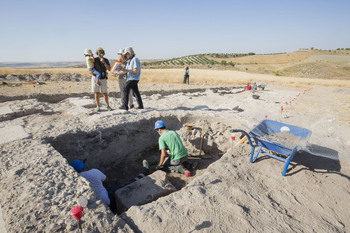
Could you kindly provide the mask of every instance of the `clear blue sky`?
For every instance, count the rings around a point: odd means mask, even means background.
[[[349,28],[350,18],[350,0],[210,0],[177,0],[173,1],[159,0],[128,0],[124,1],[110,0],[6,0],[0,0],[0,23],[1,27],[0,46],[0,62],[40,62],[63,61],[84,61],[83,52],[85,48],[91,48],[95,53],[96,48],[101,46],[105,49],[107,58],[116,58],[117,51],[121,48],[129,46],[133,47],[137,56],[141,59],[164,59],[202,53],[246,53],[251,52],[262,53],[292,52],[304,48],[334,49],[350,47],[350,32]]]

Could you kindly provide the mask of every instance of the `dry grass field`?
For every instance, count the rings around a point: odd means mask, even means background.
[[[291,53],[270,54],[264,55],[259,55],[240,57],[227,59],[230,61],[237,63],[244,64],[256,64],[254,63],[263,64],[292,64],[297,62],[301,62],[313,56],[320,55],[331,55],[348,56],[350,53],[350,51],[338,50],[340,51],[331,50],[333,51],[321,50],[301,50]],[[221,59],[219,58],[214,59],[220,61]]]
[[[318,85],[327,86],[350,87],[350,80],[317,79],[308,78],[290,77],[272,75],[264,74],[255,74],[237,71],[227,70],[215,70],[195,69],[190,70],[190,82],[198,84],[212,84],[239,85],[243,85],[254,82],[261,83],[269,83],[290,84],[294,86],[299,84],[304,85]],[[147,83],[181,83],[183,78],[183,69],[162,69],[156,70],[152,69],[150,70],[143,70],[142,77],[142,82]]]
[[[236,63],[235,70],[253,73],[273,74],[279,76],[303,77],[310,78],[333,79],[350,80],[350,63],[345,61],[350,58],[350,52],[346,50],[335,51],[315,50],[301,50],[291,53],[248,56],[228,59],[227,62],[230,61]],[[339,62],[338,59],[323,61],[316,58],[323,56],[329,56],[346,57],[343,62]],[[215,60],[220,61],[220,58]]]

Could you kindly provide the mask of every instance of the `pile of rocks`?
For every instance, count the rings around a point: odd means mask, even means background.
[[[54,74],[44,73],[38,73],[36,74],[30,74],[20,75],[14,74],[4,75],[0,76],[0,80],[4,81],[21,82],[43,81],[76,81],[74,82],[86,81],[90,80],[90,76],[82,76],[81,74],[69,73],[58,73]]]

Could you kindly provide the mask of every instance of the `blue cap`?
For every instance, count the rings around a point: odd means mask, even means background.
[[[79,172],[86,166],[82,161],[78,160],[75,160],[71,162],[70,165],[78,172]]]
[[[155,129],[156,130],[160,128],[162,128],[166,126],[164,122],[160,120],[159,120],[157,121],[156,121],[154,130]]]

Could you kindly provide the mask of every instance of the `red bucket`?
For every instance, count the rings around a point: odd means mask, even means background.
[[[73,216],[74,220],[80,220],[83,215],[82,210],[83,212],[83,207],[81,206],[76,206],[72,208],[69,214],[72,216]]]

